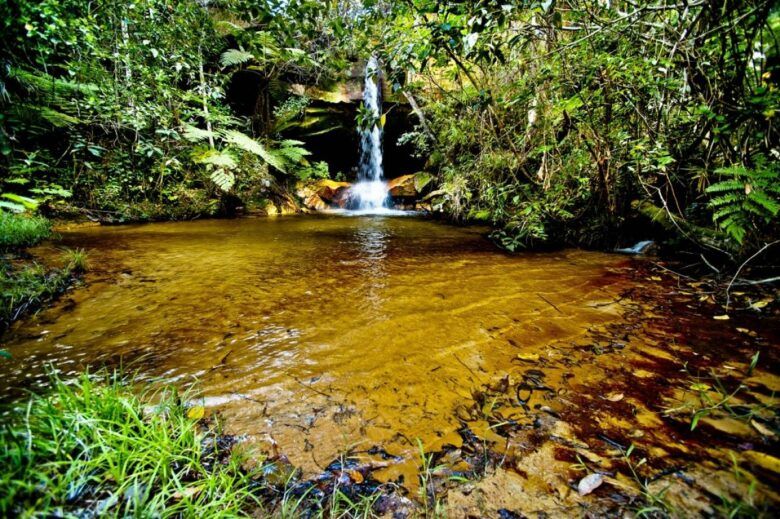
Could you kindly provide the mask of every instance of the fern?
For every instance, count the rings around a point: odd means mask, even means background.
[[[220,57],[220,64],[224,67],[228,67],[240,65],[254,60],[254,56],[252,53],[239,49],[230,49],[222,54]]]
[[[280,143],[280,147],[277,151],[286,161],[292,164],[298,164],[303,162],[305,157],[311,154],[309,151],[302,147],[303,143],[301,141],[293,140],[285,140]]]
[[[233,172],[222,168],[218,168],[210,174],[210,178],[222,191],[227,192],[231,190],[235,183],[235,176]]]
[[[215,134],[209,131],[200,129],[190,125],[184,125],[182,133],[185,139],[192,142],[197,142],[206,140],[210,138],[214,138]]]
[[[285,160],[277,151],[268,149],[258,142],[250,137],[238,131],[231,130],[222,132],[225,141],[244,151],[254,154],[262,158],[265,162],[286,174],[287,169]]]
[[[85,94],[96,92],[99,90],[98,86],[86,83],[80,83],[68,80],[53,77],[44,73],[35,73],[13,67],[10,71],[9,76],[17,81],[26,88],[50,92],[58,95],[67,96],[72,95],[76,93]]]
[[[719,228],[741,246],[749,234],[757,232],[759,226],[769,224],[780,214],[780,172],[777,168],[749,169],[742,166],[732,166],[716,170],[716,173],[725,179],[711,185],[705,191],[712,196],[708,204],[713,211],[713,220]]]
[[[206,164],[230,170],[237,168],[237,163],[231,154],[227,152],[221,152],[214,149],[206,149],[205,151],[193,154],[193,162],[200,164]]]

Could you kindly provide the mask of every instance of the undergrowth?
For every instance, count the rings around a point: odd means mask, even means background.
[[[174,390],[166,390],[154,395],[135,396],[118,376],[105,376],[97,380],[85,375],[70,384],[54,378],[52,391],[9,408],[0,435],[0,485],[4,490],[0,498],[0,516],[124,516],[169,517],[177,516],[230,517],[239,515],[252,501],[249,477],[241,471],[236,458],[219,459],[212,445],[215,441],[214,432],[200,433]],[[144,401],[155,396],[157,404],[146,406]]]

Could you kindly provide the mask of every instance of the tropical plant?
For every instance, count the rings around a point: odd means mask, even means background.
[[[760,237],[762,231],[775,221],[780,211],[780,169],[776,164],[758,169],[749,169],[741,165],[721,168],[715,171],[722,179],[707,188],[706,191],[711,197],[709,204],[713,211],[713,219],[723,231],[729,235],[734,241],[741,245],[748,239]]]

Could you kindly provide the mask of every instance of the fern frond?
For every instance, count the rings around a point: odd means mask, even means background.
[[[284,159],[272,150],[267,149],[261,144],[247,135],[237,131],[230,130],[222,133],[226,141],[242,150],[260,157],[267,163],[279,170],[286,173],[286,167]]]
[[[734,179],[723,181],[713,184],[706,189],[706,193],[718,193],[728,191],[735,191],[744,190],[744,182]]]
[[[765,193],[759,190],[753,190],[748,196],[748,200],[764,210],[774,216],[780,213],[780,204]]]
[[[68,80],[57,78],[44,73],[35,73],[17,68],[12,68],[8,76],[16,79],[19,83],[28,88],[45,91],[49,91],[64,95],[70,95],[74,93],[80,93],[84,94],[98,91],[99,87],[95,85],[86,83],[80,83]]]
[[[237,165],[235,159],[227,152],[222,152],[212,149],[208,149],[201,153],[197,153],[193,155],[193,162],[200,164],[208,164],[229,170],[235,169]]]
[[[190,125],[184,125],[182,129],[182,134],[186,140],[193,142],[197,142],[206,140],[210,138],[214,138],[214,133],[207,130],[203,130]]]
[[[230,171],[220,168],[211,173],[210,178],[222,191],[227,192],[231,190],[235,183],[235,175]]]
[[[220,57],[220,63],[222,67],[228,67],[240,65],[254,60],[255,59],[252,53],[239,49],[231,49],[224,52]]]

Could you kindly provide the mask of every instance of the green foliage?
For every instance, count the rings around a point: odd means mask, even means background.
[[[709,204],[713,211],[713,219],[724,232],[740,245],[744,244],[746,239],[751,240],[761,237],[762,231],[775,221],[780,211],[780,169],[776,164],[760,169],[749,169],[742,166],[733,166],[719,169],[715,172],[723,179],[708,187],[706,191],[711,197]]]
[[[63,252],[64,268],[68,271],[78,274],[83,274],[89,270],[89,264],[88,255],[83,248],[78,248],[76,249],[67,249]]]
[[[31,246],[51,236],[51,224],[47,219],[37,216],[11,214],[7,212],[0,210],[0,250],[16,249]]]
[[[704,222],[712,219],[705,202],[706,172],[736,164],[755,164],[755,157],[776,154],[778,134],[774,120],[780,100],[777,35],[779,12],[760,0],[727,3],[715,11],[705,5],[667,4],[647,7],[624,2],[602,2],[588,8],[559,2],[503,3],[412,0],[395,4],[389,12],[376,11],[376,24],[384,28],[374,51],[388,68],[391,86],[415,97],[422,113],[418,127],[403,140],[417,144],[419,156],[428,157],[428,170],[437,173],[442,196],[437,206],[455,218],[486,212],[497,227],[496,240],[510,249],[547,242],[608,246],[627,220],[636,217],[631,202],[636,200],[666,209],[677,222],[687,240],[749,255],[760,240],[741,236],[739,231],[759,222],[760,233],[773,232],[767,218],[774,219],[773,195],[764,188],[722,202],[727,209],[715,217],[728,233],[717,241]],[[737,209],[747,218],[727,220]]]
[[[230,456],[223,460],[216,446],[216,433],[212,430],[200,431],[182,403],[187,396],[170,390],[136,396],[128,385],[116,375],[96,378],[85,375],[73,383],[66,383],[54,378],[52,391],[48,395],[36,396],[9,409],[0,432],[0,478],[4,490],[0,498],[0,515],[78,515],[86,511],[103,516],[207,517],[235,517],[244,514],[255,501],[250,492],[250,478],[240,467],[238,458]]]
[[[244,64],[252,61],[254,58],[252,53],[238,49],[231,49],[224,52],[220,57],[220,64],[224,67],[229,67]]]

